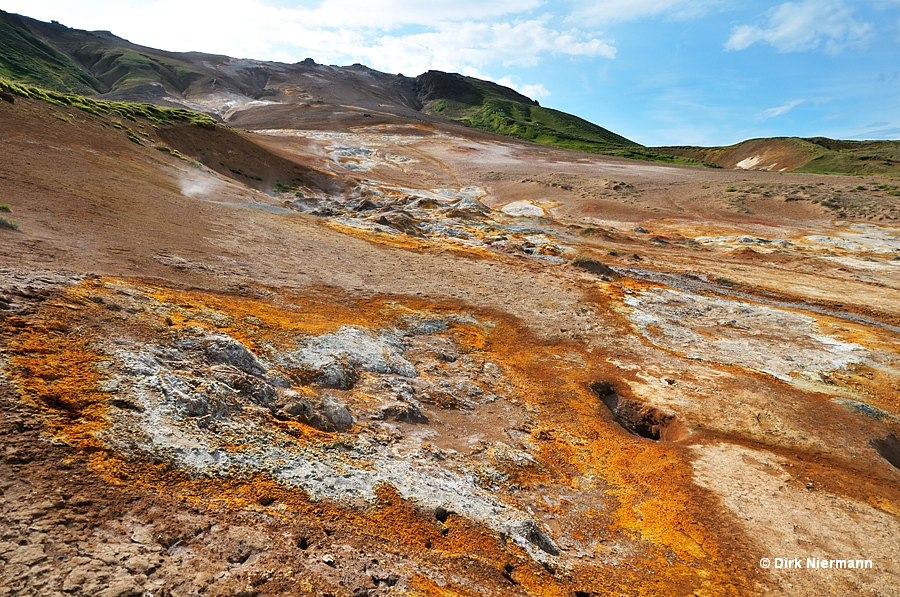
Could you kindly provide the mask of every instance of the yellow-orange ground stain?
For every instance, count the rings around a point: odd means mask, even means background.
[[[603,365],[594,357],[582,351],[581,356],[590,366],[566,370],[564,374],[554,371],[555,361],[552,357],[561,350],[578,351],[578,347],[536,343],[532,338],[513,327],[500,326],[485,339],[486,351],[503,365],[523,397],[542,410],[542,428],[533,432],[547,459],[559,473],[556,483],[571,483],[577,473],[579,477],[594,475],[602,479],[619,501],[619,507],[613,515],[613,527],[634,533],[642,540],[673,552],[686,563],[664,564],[664,576],[673,579],[681,578],[686,582],[697,575],[697,566],[709,573],[703,583],[719,594],[735,593],[734,580],[716,564],[719,554],[715,531],[699,521],[706,517],[693,504],[692,470],[675,446],[631,437],[605,423],[602,418],[604,406],[588,388],[590,383],[604,378]],[[585,573],[595,581],[602,580],[591,573]],[[562,439],[563,433],[576,441]]]
[[[77,448],[100,449],[100,444],[94,437],[95,432],[106,427],[106,399],[110,396],[99,388],[103,375],[100,369],[105,358],[95,348],[89,340],[70,330],[65,320],[72,312],[63,306],[53,306],[35,321],[26,326],[16,328],[14,337],[8,345],[9,357],[7,367],[8,377],[14,381],[23,400],[48,416],[45,421],[51,433],[67,437]]]
[[[532,476],[528,468],[518,472],[525,483],[557,483],[576,489],[587,479],[598,479],[596,487],[611,493],[619,504],[611,516],[610,532],[632,534],[645,547],[612,566],[584,565],[561,577],[551,575],[513,543],[501,540],[485,527],[451,516],[444,530],[389,486],[379,487],[376,506],[363,510],[312,502],[305,493],[260,474],[242,479],[195,479],[150,463],[128,462],[107,451],[95,452],[90,464],[113,483],[126,483],[169,492],[208,507],[231,510],[266,508],[264,504],[279,503],[289,512],[317,519],[335,515],[363,536],[396,543],[405,548],[478,563],[493,578],[503,578],[505,563],[513,562],[516,585],[530,595],[571,595],[573,589],[651,595],[691,588],[719,595],[740,593],[741,579],[725,576],[714,529],[699,521],[708,518],[692,504],[691,470],[677,447],[630,437],[603,420],[603,405],[587,386],[608,374],[599,359],[576,346],[539,342],[506,314],[480,311],[477,316],[491,325],[455,325],[449,330],[463,349],[500,363],[537,422],[532,434],[542,451],[543,471]],[[156,302],[116,323],[150,339],[188,325],[220,329],[254,349],[288,344],[295,335],[326,333],[344,325],[386,325],[397,312],[398,297],[357,299],[326,289],[302,296],[261,292],[262,296],[244,297],[166,288],[151,284],[102,279],[85,282],[67,293],[69,300],[83,306],[79,311],[48,305],[36,319],[64,330],[72,317],[99,324],[110,315],[93,300],[114,294],[117,285],[139,291]],[[76,445],[102,449],[93,433],[104,426],[105,395],[100,389],[102,355],[78,332],[51,332],[36,323],[22,331],[13,342],[8,370],[26,399],[52,415],[54,430]],[[300,441],[325,441],[332,437],[299,423],[272,422]],[[414,584],[423,595],[465,595],[464,589],[436,585],[420,578]],[[472,310],[403,298],[404,308],[439,313]],[[553,356],[561,350],[579,354],[586,366],[558,370]]]
[[[434,241],[415,237],[404,234],[393,234],[353,227],[331,220],[321,221],[322,225],[347,235],[375,244],[411,250],[418,252],[441,252],[448,251],[474,259],[481,259],[502,260],[501,256],[482,247],[464,245],[446,241]],[[473,227],[468,231],[478,238],[484,236],[483,230]]]

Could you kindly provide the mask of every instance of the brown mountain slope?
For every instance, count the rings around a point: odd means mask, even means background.
[[[796,170],[825,152],[824,148],[797,138],[764,138],[745,141],[732,146],[707,148],[697,147],[662,147],[657,149],[663,152],[703,160],[725,168],[753,170],[784,171]]]
[[[667,147],[653,148],[661,153],[697,159],[726,168],[750,170],[786,171],[838,174],[858,174],[900,176],[900,141],[843,141],[820,137],[803,139],[794,137],[775,138],[751,139],[731,146],[706,148],[698,147]]]
[[[685,163],[690,160],[654,153],[623,137],[576,116],[549,109],[505,86],[457,74],[429,71],[414,78],[379,72],[359,64],[342,67],[317,64],[310,59],[291,64],[242,59],[193,52],[175,53],[138,46],[105,31],[81,31],[0,11],[0,73],[15,81],[41,85],[65,92],[95,90],[105,99],[191,108],[243,128],[272,127],[304,128],[305,123],[330,118],[334,123],[344,118],[356,125],[359,119],[369,118],[368,124],[400,123],[411,121],[445,123],[451,118],[466,126],[552,146],[673,163]]]

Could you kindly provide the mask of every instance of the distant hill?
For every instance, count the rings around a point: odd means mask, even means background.
[[[662,147],[652,148],[656,152],[705,161],[725,168],[834,174],[900,176],[900,141],[844,141],[818,137],[813,138],[780,137],[747,140],[734,145],[723,147]]]
[[[696,164],[701,163],[689,156],[663,156],[613,132],[570,114],[542,107],[535,101],[498,84],[469,77],[437,71],[429,71],[416,78],[417,98],[422,102],[424,111],[453,119],[473,127],[548,145],[583,151],[641,159]]]
[[[702,166],[699,160],[671,153],[659,153],[576,116],[549,109],[507,87],[461,75],[432,71],[413,77],[379,72],[359,64],[343,67],[320,65],[309,59],[292,65],[198,53],[166,52],[133,44],[106,31],[87,32],[0,11],[0,77],[65,93],[72,93],[118,101],[137,102],[202,111],[234,126],[246,128],[311,128],[418,122],[454,122],[478,129],[547,145],[616,156]]]

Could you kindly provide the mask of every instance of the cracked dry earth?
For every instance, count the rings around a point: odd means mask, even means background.
[[[554,150],[468,132],[408,126],[336,130],[332,119],[313,131],[266,130],[241,134],[250,144],[343,182],[345,192],[287,183],[263,191],[116,136],[89,116],[63,122],[43,103],[23,100],[0,106],[11,157],[1,168],[3,202],[11,205],[22,232],[0,230],[0,518],[0,595],[182,596],[541,595],[900,595],[900,370],[898,364],[900,237],[891,223],[897,199],[872,191],[867,218],[842,221],[821,204],[759,196],[762,206],[736,208],[725,186],[861,186],[857,178],[675,168]],[[807,560],[872,560],[872,568],[806,568]],[[802,569],[760,568],[761,558],[802,559]]]

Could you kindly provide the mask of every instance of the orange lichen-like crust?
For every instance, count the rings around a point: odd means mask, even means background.
[[[750,580],[734,576],[719,540],[723,533],[716,518],[703,510],[701,491],[691,484],[691,468],[676,445],[652,442],[625,434],[602,415],[604,406],[588,388],[591,381],[613,378],[608,365],[579,345],[539,342],[508,315],[404,297],[356,298],[325,288],[299,296],[260,289],[252,297],[165,288],[151,283],[95,278],[64,292],[65,303],[46,303],[9,344],[8,377],[15,382],[24,400],[44,415],[51,432],[75,447],[92,451],[90,465],[112,483],[124,483],[168,493],[207,508],[237,512],[264,511],[270,516],[323,521],[339,519],[364,544],[385,545],[433,570],[447,569],[456,577],[472,578],[472,588],[419,576],[409,582],[415,595],[527,594],[554,597],[572,594],[573,589],[609,594],[652,595],[696,592],[712,595],[750,594]],[[481,524],[453,515],[441,527],[414,503],[400,497],[392,486],[379,486],[375,505],[366,509],[311,499],[304,491],[284,485],[260,472],[244,478],[195,478],[166,466],[127,459],[104,447],[96,433],[105,426],[108,394],[101,390],[105,357],[97,345],[110,328],[148,342],[193,325],[225,332],[255,350],[283,346],[295,335],[331,332],[342,325],[388,326],[405,309],[435,313],[472,312],[491,325],[452,324],[447,332],[463,350],[498,362],[536,421],[530,433],[539,450],[539,467],[511,470],[511,476],[522,489],[538,486],[600,491],[616,504],[611,510],[579,509],[562,502],[553,507],[578,538],[590,544],[591,534],[602,534],[606,541],[594,542],[593,554],[562,572],[548,571],[514,543]],[[149,299],[140,311],[110,315],[103,304],[114,300],[117,292],[138,293]],[[336,437],[301,424],[271,421],[298,442],[330,441]],[[560,354],[574,355],[585,365],[557,369]]]
[[[10,356],[7,366],[9,377],[16,381],[20,394],[27,404],[33,405],[44,415],[51,433],[64,435],[82,448],[93,450],[101,448],[93,433],[106,426],[104,401],[109,397],[100,388],[104,358],[89,339],[71,330],[66,320],[70,313],[65,306],[57,306],[29,325],[16,325],[15,334],[7,349]]]

